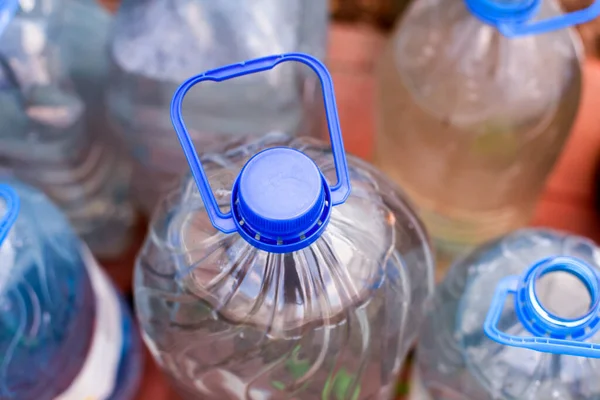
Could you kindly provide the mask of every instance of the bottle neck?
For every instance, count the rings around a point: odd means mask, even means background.
[[[470,12],[484,23],[497,27],[501,24],[518,24],[526,22],[532,19],[537,13],[541,5],[541,0],[518,0],[514,1],[484,0],[465,0],[465,3]]]
[[[581,260],[571,257],[560,256],[547,258],[533,265],[520,280],[517,290],[515,304],[517,315],[520,321],[528,331],[535,335],[559,338],[569,338],[582,340],[591,336],[600,329],[600,278],[593,267]],[[541,303],[538,285],[541,278],[549,273],[562,272],[573,276],[581,282],[589,294],[590,304],[586,312],[576,317],[571,318],[561,317],[550,311]],[[553,290],[553,295],[559,296],[560,285]]]

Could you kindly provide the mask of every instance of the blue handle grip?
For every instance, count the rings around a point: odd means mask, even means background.
[[[336,205],[344,203],[350,193],[350,181],[337,110],[332,79],[324,64],[312,56],[300,53],[291,53],[280,55],[275,55],[221,67],[190,78],[186,81],[176,90],[171,105],[171,119],[176,132],[211,221],[216,228],[225,233],[231,233],[237,231],[231,212],[223,213],[218,205],[182,117],[182,103],[187,92],[195,85],[204,81],[210,81],[219,82],[242,76],[269,70],[281,63],[292,61],[299,62],[311,68],[318,76],[322,87],[322,91],[337,178],[337,182],[331,189],[332,204]]]
[[[562,29],[581,24],[586,23],[594,19],[600,15],[600,0],[596,0],[592,5],[584,9],[572,12],[546,19],[535,22],[504,22],[498,24],[499,31],[504,35],[512,38],[530,35],[534,35]],[[538,3],[542,0],[537,0]]]
[[[0,184],[0,198],[4,200],[6,204],[6,211],[4,215],[0,216],[0,245],[2,244],[8,234],[10,230],[17,218],[19,212],[20,206],[20,201],[18,196],[14,190],[8,185],[4,184]]]

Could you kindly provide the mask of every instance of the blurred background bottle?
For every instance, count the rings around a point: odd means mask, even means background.
[[[92,41],[86,44],[80,43],[77,51],[68,46],[68,35],[78,35],[69,31],[71,25],[63,25],[62,12],[68,9],[67,14],[77,11],[68,7],[68,0],[66,4],[56,1],[38,2],[20,2],[15,16],[7,26],[0,40],[0,123],[2,127],[0,134],[0,166],[4,171],[40,188],[64,210],[79,235],[87,242],[94,254],[103,257],[117,256],[128,247],[130,232],[135,215],[129,199],[129,167],[113,146],[109,146],[109,135],[102,120],[101,92],[95,79],[100,79],[102,72],[95,72],[79,64],[69,66],[68,61],[83,57],[93,65],[92,54],[99,65],[104,57],[100,45]],[[79,85],[73,85],[70,77],[72,72]],[[96,19],[78,15],[91,23]],[[16,4],[16,0],[9,0],[5,4]],[[87,51],[80,50],[90,45]],[[95,36],[89,32],[86,36]]]
[[[222,65],[268,55],[299,50],[323,58],[326,53],[327,2],[320,0],[282,2],[278,0],[242,1],[170,0],[124,0],[118,9],[110,50],[112,64],[108,103],[111,122],[132,158],[134,169],[133,185],[134,197],[148,214],[160,196],[176,186],[177,178],[188,169],[172,129],[169,114],[171,97],[178,84],[191,75]],[[190,93],[184,108],[196,147],[200,153],[221,150],[230,143],[248,136],[259,136],[274,131],[295,135],[320,135],[322,120],[318,83],[314,72],[294,65],[268,74],[249,77],[221,85],[218,91],[211,84]]]
[[[383,54],[378,73],[378,126],[376,163],[402,186],[415,202],[425,223],[436,242],[439,258],[442,264],[475,245],[503,234],[527,223],[548,175],[573,125],[581,95],[581,44],[573,30],[565,29],[539,34],[508,37],[495,26],[483,20],[494,20],[492,15],[474,15],[465,2],[454,2],[443,0],[417,0],[408,8]],[[559,7],[554,1],[542,1],[538,18],[544,19],[560,15]],[[513,18],[521,18],[523,3],[515,2]],[[475,7],[480,0],[471,0]]]
[[[438,289],[419,338],[415,380],[411,387],[426,391],[412,394],[413,400],[506,400],[511,399],[534,400],[600,399],[600,386],[598,382],[599,363],[600,251],[592,241],[585,238],[546,229],[528,229],[516,232],[481,247],[453,265]]]
[[[0,399],[33,400],[47,399],[70,400],[95,399],[128,400],[134,398],[141,372],[141,341],[128,309],[85,245],[78,240],[62,213],[39,191],[12,180],[9,187],[4,180],[0,185],[0,349],[2,356],[2,374],[0,380]]]

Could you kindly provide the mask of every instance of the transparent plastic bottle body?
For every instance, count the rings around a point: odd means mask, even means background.
[[[114,148],[109,147],[103,135],[86,129],[86,106],[72,84],[61,53],[64,49],[60,41],[53,35],[58,16],[55,8],[61,3],[45,3],[44,7],[38,4],[31,9],[22,8],[8,25],[0,41],[0,121],[2,128],[0,135],[0,166],[4,171],[40,188],[67,214],[79,235],[85,240],[95,254],[103,257],[116,256],[126,248],[134,218],[133,208],[128,198],[130,167]],[[92,114],[100,111],[91,108]]]
[[[125,0],[118,11],[110,52],[112,64],[108,104],[111,123],[130,153],[134,166],[133,190],[135,198],[146,212],[150,212],[162,193],[174,189],[179,177],[188,170],[169,118],[169,106],[174,90],[185,79],[195,73],[248,59],[294,51],[302,51],[323,59],[325,54],[327,21],[327,2],[319,0],[281,2],[274,0],[217,2],[202,0],[155,0],[149,1]],[[320,134],[322,116],[316,75],[298,65],[267,73],[217,85],[203,85],[202,89],[191,91],[186,101],[185,110],[193,139],[200,153],[217,152],[246,136],[260,136],[272,131],[311,136]]]
[[[310,246],[292,253],[276,254],[257,249],[236,234],[226,235],[212,227],[197,189],[191,179],[185,179],[180,189],[169,196],[157,207],[149,236],[140,254],[135,271],[135,297],[138,315],[148,347],[184,398],[225,399],[293,398],[310,399],[389,399],[393,397],[396,378],[407,350],[415,339],[424,308],[432,292],[433,264],[426,235],[419,221],[396,187],[373,168],[355,158],[349,158],[352,193],[345,204],[335,207],[325,232]],[[225,153],[205,156],[203,164],[221,208],[226,209],[230,200],[233,181],[246,161],[265,147],[288,146],[302,151],[314,160],[328,180],[336,180],[330,149],[315,140],[271,137],[228,149]]]
[[[463,1],[418,0],[408,9],[383,55],[378,70],[378,95],[379,107],[376,164],[398,183],[415,202],[423,219],[440,251],[440,259],[450,259],[465,250],[524,225],[530,217],[538,196],[572,126],[579,105],[581,88],[580,42],[572,30],[562,30],[534,36],[507,39],[494,27],[483,23],[468,11]],[[551,1],[542,1],[539,19],[559,14],[558,6]]]
[[[512,275],[520,275],[534,263],[547,257],[564,256],[575,257],[591,265],[596,272],[600,272],[600,251],[591,240],[560,232],[540,229],[521,230],[482,247],[453,265],[444,281],[436,291],[432,307],[423,325],[418,344],[418,374],[428,394],[423,400],[517,400],[588,400],[600,398],[600,384],[597,378],[600,365],[600,359],[540,352],[529,349],[507,346],[491,340],[484,332],[484,323],[497,286],[502,279]],[[582,281],[561,272],[553,272],[546,275],[536,282],[535,290],[543,307],[556,315],[574,319],[585,313],[591,305],[590,297]],[[505,333],[522,337],[532,337],[516,316],[514,298],[508,297],[498,324]],[[599,343],[600,335],[596,333],[581,343]]]
[[[0,347],[2,354],[2,377],[0,381],[0,398],[10,400],[79,400],[89,398],[111,400],[133,399],[138,385],[141,371],[141,341],[126,305],[86,248],[74,234],[62,213],[41,192],[15,181],[8,181],[20,200],[20,209],[16,221],[0,246]],[[0,192],[0,219],[6,215],[8,204]],[[4,180],[0,191],[4,193]]]

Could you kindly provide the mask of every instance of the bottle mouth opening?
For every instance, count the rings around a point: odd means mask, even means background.
[[[523,325],[533,334],[558,338],[584,339],[593,335],[600,329],[600,278],[595,269],[584,261],[571,257],[551,257],[538,262],[529,269],[519,283],[515,302],[518,317]]]
[[[547,314],[548,318],[559,319],[566,321],[576,322],[588,316],[593,311],[592,290],[588,282],[578,275],[560,270],[547,271],[537,277],[532,286],[534,291],[533,295],[541,312]],[[560,294],[563,289],[568,291],[568,297]]]

